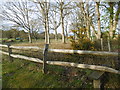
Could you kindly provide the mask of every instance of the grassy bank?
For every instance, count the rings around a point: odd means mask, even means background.
[[[80,88],[84,87],[87,88],[92,88],[92,84],[91,81],[88,81],[87,76],[89,73],[90,75],[91,70],[87,70],[83,71],[82,69],[71,68],[56,66],[52,66],[48,65],[47,68],[48,68],[48,72],[45,76],[42,72],[42,65],[40,64],[31,62],[18,59],[14,59],[14,62],[10,63],[8,60],[8,57],[4,55],[3,60],[2,67],[3,65],[3,74],[2,72],[3,78],[3,88],[63,88],[68,87],[75,88],[73,87]]]
[[[8,57],[9,56],[4,55],[3,58],[2,67],[3,73],[2,71],[3,81],[3,88],[93,88],[92,81],[92,80],[87,77],[93,72],[92,70],[84,69],[71,68],[69,67],[57,66],[47,65],[48,74],[43,74],[42,71],[42,64],[32,62],[23,60],[21,59],[17,59],[13,58],[14,62],[9,62]],[[119,75],[108,73],[106,77],[104,78],[105,84],[105,88],[120,88],[120,75]]]
[[[2,60],[3,60],[2,65],[3,87],[4,88],[67,88],[93,88],[92,81],[87,77],[93,72],[92,70],[82,69],[72,68],[68,67],[56,66],[47,65],[48,72],[45,76],[42,72],[42,64],[35,63],[28,61],[27,61],[20,59],[14,59],[13,57],[14,62],[9,62],[8,57],[9,56],[3,55]],[[107,56],[91,55],[87,55],[71,54],[67,54],[50,52],[48,54],[48,60],[51,61],[64,61],[78,63],[90,64],[97,65],[104,65],[105,62],[109,62],[110,63],[109,67],[113,67],[114,68],[119,69],[119,67],[116,67],[118,63],[118,57],[114,56]],[[120,75],[119,75],[108,73],[106,77],[105,78],[105,88],[120,88]],[[15,54],[25,55],[25,56],[38,58],[41,59],[43,58],[43,52],[39,50],[36,51],[31,49],[29,50],[22,50],[12,49],[12,53]],[[13,45],[20,46],[38,46],[42,48],[43,48],[45,43],[44,42],[43,40],[38,40],[31,44],[32,43],[25,42],[17,43],[13,43]],[[48,48],[71,49],[70,43],[68,42],[67,44],[63,44],[59,41],[51,41],[50,47]],[[7,48],[1,48],[5,51],[7,51]]]

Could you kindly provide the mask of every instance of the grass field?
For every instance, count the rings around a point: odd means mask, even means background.
[[[33,41],[33,43],[29,43],[27,39],[26,41],[26,39],[22,41],[18,40],[16,40],[13,38],[9,39],[5,38],[2,39],[5,40],[9,40],[7,41],[14,40],[14,42],[10,42],[11,45],[20,46],[37,46],[43,48],[44,48],[45,43],[44,40],[45,39],[41,39],[35,40],[36,39],[31,40]],[[50,41],[49,48],[56,49],[73,49],[71,45],[71,42],[68,40],[66,40],[66,44],[63,44],[61,40],[62,39],[58,39],[56,42],[54,39],[50,39]],[[111,43],[111,50],[114,51],[118,51],[119,48],[120,50],[120,47],[118,43],[119,43],[118,40],[114,39],[116,40],[112,40]],[[104,50],[104,51],[108,51],[108,44],[107,46],[108,42],[105,40],[104,39],[103,44],[104,48],[103,46]],[[9,42],[5,42],[2,44],[6,44]],[[100,46],[100,42],[99,45],[97,46]]]
[[[91,70],[87,70],[83,71],[82,69],[71,68],[56,66],[51,66],[49,65],[47,66],[48,70],[48,74],[44,75],[42,72],[42,65],[40,64],[27,61],[26,61],[19,59],[14,59],[14,62],[10,63],[7,58],[9,58],[8,57],[4,55],[3,60],[3,65],[2,63],[3,69],[3,88],[55,88],[76,87],[80,88],[84,87],[88,88],[92,88],[92,84],[90,80],[89,82],[87,78],[86,78],[89,73],[90,75]]]
[[[48,72],[45,76],[42,72],[42,64],[32,62],[23,60],[21,59],[17,59],[13,58],[14,62],[9,62],[8,57],[9,56],[3,55],[2,69],[3,83],[3,88],[67,88],[93,88],[92,81],[87,77],[93,72],[92,70],[82,69],[72,68],[68,67],[58,66],[47,65]],[[120,75],[119,75],[108,73],[108,74],[105,79],[106,82],[105,87],[108,88],[120,88]],[[82,56],[76,57],[79,55],[70,55],[64,56],[64,55],[60,58],[58,55],[54,57],[57,57],[59,58],[55,58],[58,60],[64,61],[75,62],[84,63],[98,64],[99,66],[100,62],[96,61],[96,63],[95,63],[94,59],[93,61],[91,60],[86,59],[78,61],[78,59],[76,58],[84,57],[86,56]],[[38,54],[28,53],[22,51],[21,54],[21,55],[25,55],[31,57],[39,57],[37,58],[41,57],[36,55]],[[49,59],[53,57],[54,56],[49,56]],[[72,58],[70,60],[70,57],[74,57]],[[52,60],[56,60],[55,59],[50,59]],[[112,61],[112,57],[110,57],[111,59]],[[89,56],[87,57],[92,57],[90,56]]]
[[[2,87],[2,62],[0,62],[0,90]]]
[[[71,44],[70,46],[70,41],[68,41],[67,39],[66,44],[61,43],[61,40],[56,41],[53,39],[52,39],[50,44],[49,47],[49,48],[58,49],[72,49]],[[43,48],[44,48],[45,43],[43,39],[40,39],[36,41],[33,41],[33,43],[24,42],[20,43],[13,43],[13,45],[18,46],[37,46]]]
[[[35,63],[28,61],[27,61],[20,59],[14,59],[13,57],[14,62],[12,62],[12,63],[8,61],[8,56],[4,55],[1,56],[3,56],[2,59],[3,60],[2,65],[3,69],[2,67],[3,84],[3,88],[67,88],[93,88],[92,81],[87,77],[93,72],[92,70],[82,69],[72,68],[68,67],[56,66],[47,65],[48,72],[45,76],[42,72],[42,64]],[[99,65],[103,65],[106,61],[110,63],[110,65],[108,66],[118,69],[120,68],[116,66],[118,58],[119,57],[110,56],[106,56],[88,55],[70,54],[66,54],[50,52],[48,54],[48,60],[51,61],[64,61],[71,62],[88,64]],[[108,74],[105,79],[106,83],[105,84],[105,88],[120,88],[120,75],[119,75],[108,73]],[[14,54],[18,54],[42,59],[43,57],[43,55],[42,51],[28,50],[21,50],[13,49],[12,52]],[[69,41],[65,44],[62,44],[60,39],[57,41],[51,40],[51,45],[50,43],[49,48],[62,49],[72,49]],[[39,41],[34,41],[32,44],[27,42],[18,42],[12,43],[12,45],[19,46],[37,46],[43,48],[45,43],[44,44],[44,40],[37,40]],[[3,51],[7,51],[7,49],[3,48],[2,49]]]

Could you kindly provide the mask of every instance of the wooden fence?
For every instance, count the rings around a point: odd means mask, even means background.
[[[120,71],[114,69],[109,67],[104,66],[92,65],[85,64],[81,64],[70,62],[54,61],[48,61],[46,60],[47,54],[48,51],[52,52],[67,53],[71,53],[86,54],[101,55],[110,55],[117,56],[118,54],[117,52],[113,52],[97,51],[89,51],[77,50],[73,50],[57,49],[48,49],[48,46],[50,45],[46,44],[44,49],[38,47],[30,46],[10,46],[9,44],[7,45],[1,45],[0,43],[0,47],[7,47],[8,49],[8,53],[0,50],[0,53],[4,54],[9,55],[10,62],[11,61],[12,61],[11,57],[16,58],[24,59],[27,60],[35,62],[42,63],[43,65],[43,73],[44,73],[48,72],[46,70],[46,64],[55,65],[63,66],[74,67],[84,69],[88,69],[95,70],[95,74],[96,74],[97,74],[95,77],[94,72],[92,75],[94,88],[98,88],[102,87],[99,85],[101,85],[100,78],[104,73],[105,72],[113,73],[116,74],[120,74]],[[21,55],[12,54],[12,49],[32,49],[43,50],[43,60],[37,59],[39,58],[34,58]],[[97,69],[98,72],[96,73],[96,71]]]
[[[100,55],[109,55],[118,56],[118,53],[117,52],[113,52],[99,51],[90,51],[86,50],[88,51],[82,50],[75,50],[61,49],[48,49],[48,51],[53,52],[63,53],[67,53],[74,54],[72,53],[83,54],[87,54]],[[10,46],[10,48],[17,49],[34,49],[39,50],[43,50],[45,49],[35,46]],[[1,45],[0,43],[0,47],[9,47],[6,45]]]

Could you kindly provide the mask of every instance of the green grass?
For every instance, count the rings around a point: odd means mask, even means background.
[[[2,63],[0,61],[0,89],[2,86]]]
[[[51,65],[47,65],[47,69],[48,73],[47,74],[43,74],[42,71],[42,64],[40,64],[24,60],[20,59],[17,59],[13,58],[14,62],[9,62],[8,57],[9,56],[3,55],[2,70],[3,70],[2,74],[3,78],[3,88],[93,88],[92,82],[91,80],[87,78],[93,71],[92,70],[84,69],[80,69],[67,67]],[[120,88],[120,75],[119,75],[108,73],[109,74],[105,77],[106,81],[105,88]]]
[[[92,72],[92,70],[82,69],[70,68],[66,67],[58,66],[47,65],[48,73],[49,74],[44,75],[42,72],[42,65],[40,64],[27,61],[20,59],[12,59],[15,61],[11,63],[8,61],[8,57],[5,55],[3,55],[2,69],[3,81],[3,88],[60,88],[58,87],[63,88],[68,87],[72,88],[76,87],[77,88],[84,88],[82,87],[88,88],[92,88],[92,82],[91,80],[87,80],[87,76]],[[49,52],[48,55],[49,60],[56,61],[63,61],[79,63],[92,64],[97,65],[101,65],[102,62],[102,65],[105,61],[106,60],[109,62],[115,61],[116,64],[117,57],[109,56],[105,56],[87,55],[70,54],[66,54]],[[120,88],[120,76],[115,74],[114,75],[110,74],[105,78],[110,78],[106,80],[108,81],[107,82],[105,86],[106,88],[110,87],[115,88]],[[13,54],[19,54],[31,57],[34,57],[42,59],[43,53],[42,55],[42,51],[22,50],[15,50],[18,52],[16,52],[13,50],[12,49]],[[44,47],[44,41],[42,40],[37,40],[39,41],[34,41],[34,43],[30,44],[26,41],[27,42],[19,42],[11,43],[14,45],[20,46],[18,45],[27,46],[35,46]],[[63,45],[60,41],[56,42],[53,40],[49,48],[53,48],[70,49],[71,47],[67,45],[70,45],[70,43],[64,44]],[[115,67],[113,66],[112,66],[113,68]],[[113,85],[111,84],[114,83]]]
[[[81,69],[63,67],[59,66],[55,66],[47,65],[48,71],[48,73],[47,74],[43,74],[42,71],[42,65],[40,64],[27,61],[26,61],[19,59],[14,59],[14,62],[9,62],[7,58],[9,58],[8,57],[4,55],[3,60],[2,66],[3,68],[3,73],[2,71],[3,79],[3,88],[57,88],[74,87],[83,87],[83,86],[87,87],[92,88],[91,82],[86,81],[86,77],[82,76],[83,72],[85,75],[86,73],[85,71],[81,71]],[[76,73],[77,73],[77,76],[73,75]],[[84,84],[84,82],[89,82],[86,84]],[[82,78],[83,80],[80,79]]]
[[[97,65],[102,65],[106,62],[109,62],[109,64],[105,66],[113,67],[111,68],[116,68],[117,66],[118,57],[116,56],[111,56],[107,55],[103,56],[95,55],[86,55],[72,54],[57,53],[55,52],[48,52],[48,55],[47,56],[49,61],[60,61],[71,62],[84,64]],[[43,58],[43,51],[41,50],[38,51],[34,50],[30,49],[32,50],[22,50],[12,49],[12,53],[15,54],[23,55],[26,56],[31,57],[38,58],[42,60]],[[2,50],[7,52],[8,51],[7,48],[2,48]]]
[[[0,76],[2,76],[2,63],[0,61]]]

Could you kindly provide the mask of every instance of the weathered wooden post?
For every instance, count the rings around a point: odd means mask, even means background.
[[[9,61],[13,62],[11,61],[13,61],[11,56],[12,52],[12,48],[10,48],[11,44],[9,43],[7,44],[8,48],[9,57]]]
[[[96,88],[101,88],[101,84],[100,79],[96,80],[93,80],[93,87]]]
[[[47,73],[46,66],[47,56],[49,44],[45,44],[45,47],[43,53],[43,73],[46,74]]]

